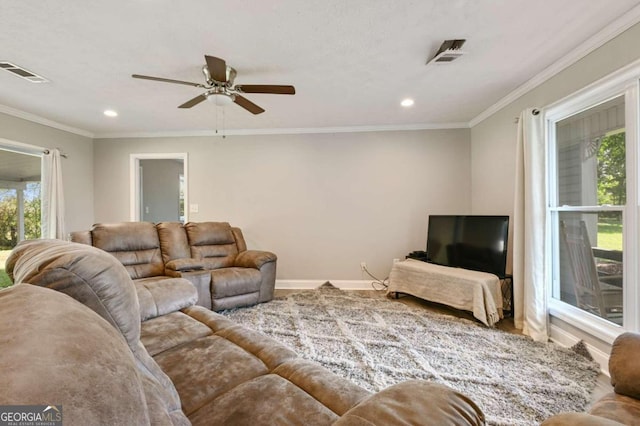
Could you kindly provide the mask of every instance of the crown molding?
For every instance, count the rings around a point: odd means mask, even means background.
[[[569,53],[520,86],[475,117],[469,123],[469,127],[473,127],[524,95],[562,71],[575,63],[625,31],[640,21],[640,5],[635,7],[605,27],[597,33],[582,43]]]
[[[144,132],[93,133],[86,130],[73,127],[30,113],[0,104],[0,112],[12,116],[68,132],[94,139],[146,138],[177,137],[210,137],[258,135],[303,134],[366,132],[395,131],[435,130],[446,129],[463,129],[471,127],[465,122],[439,123],[423,123],[395,125],[352,126],[309,128],[285,128],[263,129],[231,129],[223,131],[209,130],[179,131]]]
[[[263,129],[231,129],[223,131],[208,130],[186,131],[144,132],[132,132],[95,134],[94,139],[148,138],[175,137],[211,137],[261,135],[305,134],[343,133],[364,132],[399,131],[431,130],[452,129],[465,129],[469,128],[469,124],[465,122],[454,122],[452,123],[424,123],[400,125],[356,126],[310,128],[285,128]]]
[[[464,122],[440,123],[422,123],[395,125],[353,126],[308,128],[285,128],[263,129],[231,129],[223,131],[209,130],[179,131],[141,132],[97,133],[93,133],[86,130],[73,127],[30,113],[0,104],[0,112],[12,116],[68,132],[95,139],[145,138],[178,137],[210,137],[260,135],[303,134],[340,133],[365,132],[400,131],[456,129],[465,129],[470,127],[468,123]]]
[[[4,105],[0,105],[0,112],[11,116],[40,124],[60,130],[94,139],[94,134],[88,131],[70,126],[51,120],[42,117],[37,115],[13,108]]]

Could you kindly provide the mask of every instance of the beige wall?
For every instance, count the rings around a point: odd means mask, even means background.
[[[515,168],[514,163],[517,125],[513,122],[523,109],[530,107],[542,108],[573,93],[612,72],[640,58],[640,24],[631,28],[547,81],[524,95],[471,129],[472,183],[471,205],[474,214],[487,214],[499,210],[513,214]],[[566,339],[584,339],[592,348],[608,354],[610,346],[555,318],[552,318],[552,325],[558,329],[552,331],[552,337],[570,344]]]
[[[230,136],[225,139],[210,137],[109,139],[95,140],[95,200],[96,222],[129,220],[129,157],[131,153],[188,152],[189,203],[199,204],[199,213],[190,214],[189,219],[195,221],[227,221],[242,228],[250,248],[272,250],[279,256],[278,278],[290,280],[306,279],[321,280],[361,280],[360,261],[367,261],[370,271],[384,279],[389,272],[393,258],[402,258],[410,250],[425,249],[427,214],[468,213],[470,209],[470,170],[469,129],[454,130],[252,136]]]
[[[86,137],[60,130],[15,117],[0,113],[0,138],[46,148],[59,148],[69,156],[63,162],[63,181],[65,196],[66,230],[87,229],[94,221],[93,201],[93,143],[91,138]]]
[[[521,111],[528,107],[542,108],[571,94],[640,57],[640,44],[636,43],[640,35],[640,23],[564,70],[476,125],[471,128],[471,179],[472,183],[471,202],[473,214],[513,214],[515,175],[515,156],[517,124],[515,122]],[[513,253],[510,249],[508,258],[507,271],[511,271]],[[510,247],[512,247],[512,229],[510,229]]]
[[[475,126],[471,130],[472,180],[472,209],[474,214],[488,214],[498,211],[513,212],[515,164],[515,151],[517,126],[514,122],[522,110],[529,107],[541,108],[565,97],[631,62],[640,58],[640,24],[631,28],[614,39],[526,94]]]

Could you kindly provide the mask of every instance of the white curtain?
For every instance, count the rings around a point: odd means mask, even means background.
[[[45,153],[42,160],[42,175],[41,179],[42,187],[42,238],[49,238],[66,239],[65,225],[64,220],[65,215],[64,206],[64,199],[62,177],[62,159],[59,149],[52,149]]]
[[[515,326],[537,341],[548,341],[548,320],[546,290],[544,279],[545,275],[546,187],[546,174],[545,147],[542,116],[533,109],[526,109],[521,113],[518,124],[516,164],[516,183],[515,188],[513,270],[514,288],[513,297]]]

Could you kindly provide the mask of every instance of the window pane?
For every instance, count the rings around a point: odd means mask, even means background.
[[[622,326],[623,284],[623,236],[622,215],[620,211],[606,212],[559,212],[559,271],[560,292],[559,297],[562,301]]]
[[[575,206],[624,205],[626,201],[625,138],[625,118],[624,95],[611,100],[574,115],[556,123],[557,187],[558,196],[557,205]]]

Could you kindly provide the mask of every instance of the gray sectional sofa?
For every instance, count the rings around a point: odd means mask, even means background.
[[[224,222],[191,222],[184,225],[177,222],[168,222],[156,224],[148,222],[122,222],[109,224],[95,224],[90,231],[71,232],[71,241],[92,245],[112,254],[123,264],[134,282],[140,299],[151,299],[154,292],[175,291],[185,287],[185,278],[198,289],[198,304],[216,311],[264,302],[272,299],[275,285],[277,256],[267,251],[248,250],[241,230]],[[141,311],[142,319],[148,318],[153,312]]]
[[[65,425],[311,425],[385,425],[404,424],[447,425],[484,425],[484,416],[480,409],[464,395],[444,386],[424,381],[403,382],[373,394],[313,363],[300,358],[288,348],[265,336],[236,324],[209,309],[196,305],[199,295],[189,281],[181,281],[177,288],[169,286],[162,291],[143,293],[131,279],[131,263],[127,269],[110,254],[88,245],[54,240],[33,240],[19,244],[8,259],[7,272],[17,284],[0,292],[0,381],[0,405],[23,404],[61,405]],[[148,313],[142,323],[140,311]]]

